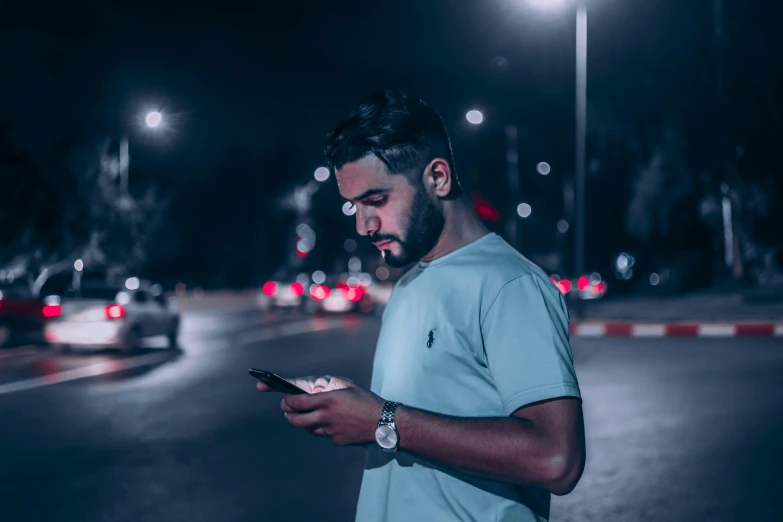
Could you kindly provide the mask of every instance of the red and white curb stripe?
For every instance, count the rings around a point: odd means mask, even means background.
[[[645,337],[649,338],[666,337],[783,337],[783,322],[741,322],[735,323],[721,322],[650,323],[614,321],[586,321],[570,323],[570,332],[572,337]]]

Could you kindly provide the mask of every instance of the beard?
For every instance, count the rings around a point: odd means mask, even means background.
[[[385,262],[393,267],[402,267],[419,260],[432,250],[442,234],[445,224],[445,219],[443,213],[429,197],[423,185],[415,191],[413,203],[405,226],[401,227],[404,231],[403,239],[389,234],[375,234],[370,238],[373,243],[385,240],[395,240],[400,246],[400,254],[394,254],[388,250],[383,250]]]

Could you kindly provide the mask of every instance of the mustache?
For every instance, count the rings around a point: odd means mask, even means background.
[[[400,242],[399,238],[391,234],[386,234],[376,233],[371,235],[368,235],[368,237],[372,243],[376,243],[384,241],[395,241]]]

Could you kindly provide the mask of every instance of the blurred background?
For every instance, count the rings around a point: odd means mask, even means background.
[[[275,520],[305,520],[312,509],[332,520],[350,520],[361,473],[361,453],[291,434],[276,412],[276,400],[255,396],[245,367],[265,365],[279,373],[343,373],[367,385],[380,312],[401,271],[385,266],[376,249],[359,235],[322,156],[324,135],[351,106],[375,89],[408,89],[436,108],[451,134],[460,180],[485,224],[549,273],[571,307],[575,358],[585,398],[591,453],[587,474],[573,495],[553,502],[553,520],[743,520],[768,514],[768,493],[783,485],[780,471],[769,466],[775,438],[783,435],[782,396],[772,371],[783,369],[780,338],[783,333],[783,181],[777,156],[783,123],[780,5],[722,0],[531,0],[244,3],[183,8],[93,1],[61,6],[5,2],[0,9],[0,409],[2,416],[0,494],[14,501],[10,520],[38,520],[46,510],[27,500],[46,483],[48,500],[64,509],[61,520],[175,519],[250,520],[255,491]],[[320,499],[310,507],[298,505],[286,488],[300,480],[279,453],[284,444],[299,469],[344,468],[346,480],[326,486],[298,485]],[[656,485],[655,472],[670,483],[679,473],[681,489]],[[704,466],[707,449],[732,458]],[[638,432],[608,412],[634,417]],[[263,478],[264,465],[279,470],[278,481]],[[95,497],[80,496],[88,486],[101,489]],[[230,447],[247,451],[238,463]],[[700,433],[708,420],[718,431]],[[744,421],[756,434],[736,430]]]

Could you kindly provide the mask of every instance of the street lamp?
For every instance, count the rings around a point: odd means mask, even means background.
[[[586,0],[576,0],[576,90],[575,139],[575,267],[575,273],[580,274],[584,273],[585,255],[585,151],[586,129],[586,100],[587,56],[587,21]],[[531,4],[538,7],[555,8],[564,4],[566,0],[526,0]]]
[[[127,134],[122,137],[120,142],[119,155],[119,161],[120,179],[121,191],[124,196],[128,196],[129,176],[129,165],[130,161],[129,152],[129,139]],[[144,119],[146,127],[150,129],[157,129],[163,122],[163,116],[161,112],[156,110],[147,112]]]
[[[150,128],[156,128],[161,124],[162,120],[162,114],[157,111],[151,111],[146,115],[145,120],[146,125]]]

